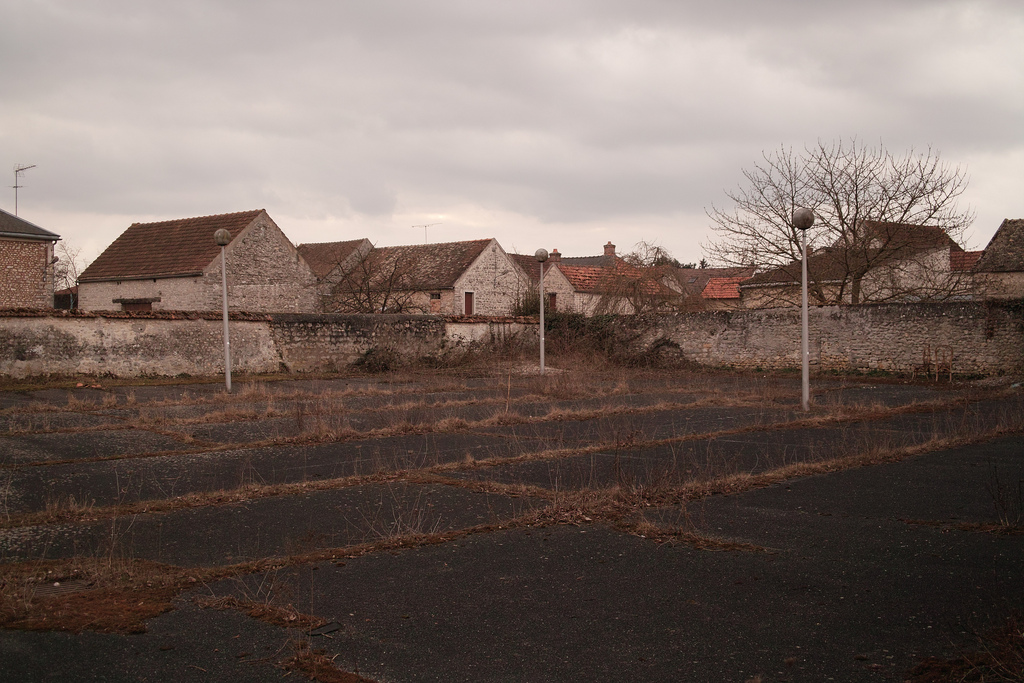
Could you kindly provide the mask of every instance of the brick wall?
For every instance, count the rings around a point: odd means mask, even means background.
[[[31,241],[0,238],[0,308],[51,308],[53,304],[53,285],[51,260],[52,256],[52,243],[47,241]]]

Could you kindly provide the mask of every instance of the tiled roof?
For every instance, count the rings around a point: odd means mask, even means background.
[[[950,270],[953,272],[967,272],[973,269],[984,252],[982,251],[960,251],[950,250]]]
[[[521,267],[534,282],[539,282],[540,264],[534,255],[518,254],[508,254],[509,257]],[[545,274],[556,264],[549,259],[545,264],[544,270]]]
[[[682,286],[684,292],[694,294],[703,293],[710,280],[714,278],[738,278],[745,279],[753,276],[755,272],[755,267],[744,267],[704,268],[676,268],[670,269],[670,273]]]
[[[608,276],[605,268],[596,266],[577,266],[558,264],[558,268],[577,292],[594,293],[601,292]]]
[[[220,228],[227,229],[233,239],[255,220],[264,210],[242,212],[147,223],[134,223],[112,243],[79,277],[79,282],[182,276],[201,273],[220,254],[220,247],[214,242],[213,233]]]
[[[740,283],[748,278],[744,276],[736,276],[734,277],[713,277],[709,279],[701,294],[704,299],[740,299]]]
[[[596,256],[576,257],[568,257],[562,256],[560,262],[569,266],[604,266],[608,264],[617,257],[606,255],[600,255]]]
[[[944,230],[938,227],[873,221],[862,222],[871,245],[861,249],[846,249],[839,247],[829,247],[815,251],[808,256],[808,274],[811,281],[821,283],[842,281],[852,273],[867,267],[873,267],[936,249],[948,249],[952,252],[963,252],[962,248],[953,241]],[[795,260],[784,266],[774,268],[757,274],[743,283],[743,287],[754,286],[781,285],[799,283],[801,279],[802,264],[800,260]]]
[[[820,283],[842,281],[849,273],[852,267],[844,256],[850,256],[838,250],[823,249],[808,256],[808,272],[810,280]],[[792,284],[801,282],[802,273],[802,261],[796,260],[784,266],[758,273],[741,284],[746,286]]]
[[[362,245],[369,243],[365,237],[361,239],[335,242],[315,243],[300,244],[296,249],[313,271],[317,278],[322,278],[328,275],[333,269],[342,264]]]
[[[975,268],[979,272],[1009,272],[1024,271],[1024,219],[1005,219],[985,249]]]
[[[492,241],[491,239],[469,241],[374,248],[368,258],[368,269],[372,272],[387,271],[392,264],[400,263],[403,270],[407,270],[409,276],[405,278],[416,290],[443,289],[451,289],[460,277]]]
[[[655,273],[660,272],[655,269],[643,270],[625,263],[620,259],[615,262],[615,267],[575,266],[560,263],[555,265],[577,292],[601,294],[621,294],[630,288],[630,283],[636,282],[640,283],[640,291],[649,295],[671,298],[676,294],[660,282],[658,277],[651,277]]]
[[[0,235],[35,240],[55,241],[60,239],[58,235],[33,224],[21,218],[0,210]]]
[[[874,246],[889,250],[904,249],[914,252],[945,247],[950,248],[961,249],[941,227],[866,220],[861,223],[867,236],[875,242]]]

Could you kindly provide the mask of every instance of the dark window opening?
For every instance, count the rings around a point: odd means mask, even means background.
[[[474,315],[474,292],[465,292],[464,315]]]

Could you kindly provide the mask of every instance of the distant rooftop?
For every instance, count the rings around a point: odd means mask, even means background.
[[[47,241],[56,241],[60,239],[59,235],[55,234],[17,216],[13,215],[0,209],[0,236],[13,237],[23,239]]]

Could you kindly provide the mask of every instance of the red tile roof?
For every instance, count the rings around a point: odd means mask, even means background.
[[[608,276],[605,267],[595,266],[571,266],[559,264],[558,268],[577,292],[594,293],[602,292]]]
[[[972,270],[977,263],[984,252],[982,251],[960,251],[950,250],[950,270],[953,272],[967,272]]]
[[[200,274],[220,254],[220,247],[214,242],[213,233],[220,228],[227,229],[233,239],[263,213],[263,209],[250,211],[148,223],[134,223],[111,244],[79,277],[79,282],[187,276]]]
[[[684,292],[688,295],[695,295],[704,291],[709,281],[713,278],[731,278],[736,277],[744,279],[754,276],[755,267],[741,267],[705,268],[677,268],[669,269],[669,272],[682,287]]]
[[[704,299],[740,299],[740,283],[749,278],[745,276],[737,276],[735,277],[710,277],[701,294]]]
[[[615,266],[571,266],[560,263],[556,266],[563,274],[577,292],[616,295],[628,290],[632,283],[639,283],[639,288],[644,294],[668,298],[674,297],[675,293],[660,282],[660,269],[643,269],[632,266],[619,259],[615,262]]]
[[[362,245],[369,243],[365,237],[361,239],[335,242],[315,243],[300,244],[297,248],[298,252],[308,264],[318,278],[323,278],[338,266],[342,264]]]

